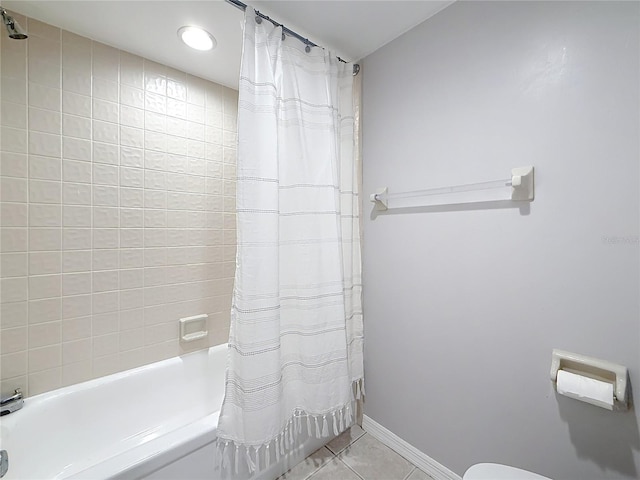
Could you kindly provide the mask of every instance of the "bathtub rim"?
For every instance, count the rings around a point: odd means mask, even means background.
[[[214,441],[216,436],[220,404],[217,408],[204,415],[123,451],[113,451],[103,457],[84,462],[80,459],[59,470],[57,469],[48,473],[52,479],[106,478],[113,479],[129,479],[142,477]],[[180,367],[190,358],[199,357],[196,364],[210,361],[211,355],[226,358],[227,343],[218,345],[204,348],[101,377],[63,387],[26,398],[24,409],[3,417],[3,428],[10,432],[13,428],[20,428],[21,419],[29,415],[30,408],[45,406],[50,402],[65,402],[65,398],[95,389],[110,388],[110,384],[141,375],[148,372],[155,376],[164,369]],[[219,358],[212,363],[224,370],[226,365],[221,363]],[[9,447],[9,455],[11,460],[11,448],[8,443],[5,448]],[[224,395],[224,382],[220,386]],[[179,398],[175,402],[179,407]],[[4,443],[0,437],[0,445]]]

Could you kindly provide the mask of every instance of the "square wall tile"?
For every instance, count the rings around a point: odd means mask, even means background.
[[[9,277],[0,279],[0,303],[9,303],[25,301],[28,297],[28,277]]]
[[[51,322],[31,325],[28,330],[29,347],[32,348],[42,347],[46,346],[59,344],[61,341],[61,333],[62,331],[61,322],[57,321],[58,322]]]
[[[0,226],[5,227],[25,227],[28,225],[29,213],[29,206],[25,203],[13,203],[5,202],[0,205]]]
[[[55,88],[48,86],[30,82],[28,92],[28,102],[29,106],[52,111],[60,111],[61,107],[61,91],[59,88]]]
[[[77,71],[90,74],[91,72],[91,44],[87,46],[85,42],[76,40],[70,41],[67,37],[67,40],[63,39],[62,46],[62,63],[63,71]]]
[[[62,270],[64,273],[83,272],[90,272],[92,268],[92,250],[86,250],[84,251],[64,251],[62,259]]]
[[[0,271],[2,278],[13,277],[26,277],[28,274],[28,263],[27,261],[28,257],[26,253],[4,253],[0,255]]]
[[[61,249],[62,236],[60,228],[29,228],[29,251],[57,251]]]
[[[53,88],[61,89],[61,66],[59,57],[50,61],[49,61],[43,57],[29,56],[28,61],[28,78],[31,83],[35,83]]]
[[[20,328],[3,329],[1,333],[0,350],[5,354],[20,352],[27,349],[27,327],[18,327]]]
[[[61,133],[61,116],[59,111],[46,110],[32,107],[29,110],[29,130],[42,132],[46,133],[59,134]]]
[[[87,161],[91,161],[91,144],[89,140],[64,136],[63,139],[63,155],[64,159]]]
[[[30,59],[36,59],[55,64],[59,61],[61,53],[61,44],[57,41],[53,41],[34,36],[32,40],[28,42],[28,54]]]
[[[23,327],[27,325],[28,321],[28,313],[27,309],[28,307],[27,302],[23,301],[21,302],[7,303],[0,305],[0,328],[1,330],[12,328]]]
[[[0,175],[3,176],[26,178],[28,175],[28,156],[24,154],[6,152],[0,151]]]
[[[93,62],[93,76],[113,82],[119,82],[119,69],[120,55],[118,50],[114,48],[97,42],[92,42],[93,54],[92,58]]]
[[[62,362],[61,345],[53,345],[37,348],[29,349],[29,362],[28,369],[29,373],[46,370],[52,367],[60,366]]]
[[[92,96],[95,98],[112,102],[117,102],[119,97],[119,87],[117,82],[97,77],[94,76],[92,86]]]
[[[44,275],[40,276],[29,276],[29,299],[32,300],[57,297],[61,296],[62,290],[62,275]]]
[[[15,377],[26,374],[27,370],[27,351],[21,351],[14,353],[9,353],[0,355],[0,378],[5,379]]]
[[[21,129],[27,129],[27,110],[24,104],[14,103],[4,99],[0,104],[0,120],[2,125],[5,126]]]
[[[39,275],[58,274],[61,272],[62,264],[62,256],[61,252],[29,252],[29,275]]]
[[[68,320],[64,320],[62,324],[62,328],[63,342],[69,342],[81,339],[89,338],[91,335],[91,317],[87,316],[86,317],[72,318]],[[90,358],[90,346],[87,352],[79,361],[83,359]],[[63,363],[69,363],[64,361],[65,347],[63,343]]]
[[[120,80],[121,84],[127,85],[141,89],[144,87],[143,62],[143,58],[121,51],[120,54]]]
[[[0,229],[0,250],[2,253],[11,252],[24,252],[28,250],[28,229],[24,228],[10,228],[4,227]]]
[[[77,161],[66,159],[62,160],[62,167],[63,173],[62,178],[64,182],[81,183],[90,183],[92,179],[92,163],[85,161]]]
[[[62,120],[62,131],[65,136],[81,138],[87,140],[91,138],[91,122],[88,118],[68,114],[64,114]]]
[[[0,94],[1,98],[7,101],[23,105],[27,105],[27,91],[25,79],[8,77],[3,75],[2,82],[0,86]]]
[[[97,99],[98,98],[94,98],[92,103],[93,107],[92,112],[92,116],[94,120],[99,120],[113,123],[117,123],[119,119],[119,107],[117,102]]]
[[[81,94],[77,92],[69,91],[64,90],[62,97],[62,111],[65,113],[76,115],[89,118],[91,115],[91,101],[90,92],[83,93]]]
[[[35,155],[29,155],[29,175],[31,179],[48,180],[61,180],[61,171],[62,163],[59,158],[43,157]]]
[[[62,199],[61,188],[62,184],[58,181],[30,180],[29,183],[29,203],[37,203],[60,204]]]
[[[62,226],[62,207],[58,204],[38,204],[32,203],[30,206],[29,227],[58,227]]]
[[[63,68],[62,75],[63,103],[65,96],[70,93],[81,95],[87,97],[91,95],[91,72],[90,67],[76,65],[76,68]]]
[[[7,127],[0,127],[3,142],[1,147],[3,152],[24,153],[28,153],[28,135],[27,130]]]
[[[90,205],[92,196],[92,188],[90,184],[84,184],[64,182],[62,186],[63,198],[63,203],[66,205]]]

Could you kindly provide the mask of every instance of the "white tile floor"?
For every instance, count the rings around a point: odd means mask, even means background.
[[[430,476],[420,470],[401,456],[365,432],[358,426],[354,426],[284,474],[277,480],[433,480]]]

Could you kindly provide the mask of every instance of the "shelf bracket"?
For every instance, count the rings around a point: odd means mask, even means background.
[[[384,211],[388,209],[388,202],[386,196],[388,192],[388,188],[386,186],[385,188],[381,188],[375,193],[370,195],[370,201],[374,203],[376,211]]]
[[[527,166],[525,167],[520,167],[512,169],[512,187],[511,200],[518,201],[532,201],[534,198],[534,166]]]

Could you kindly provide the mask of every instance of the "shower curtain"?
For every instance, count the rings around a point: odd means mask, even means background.
[[[333,55],[317,46],[306,53],[304,44],[293,38],[282,39],[282,29],[267,21],[257,22],[255,11],[248,6],[245,15],[244,41],[239,88],[237,199],[238,249],[226,378],[226,391],[218,426],[218,454],[223,468],[237,471],[239,462],[245,462],[252,472],[263,469],[295,446],[297,439],[305,435],[324,437],[339,433],[353,423],[355,401],[360,397],[363,377],[360,234],[359,215],[359,162],[354,117],[354,83],[351,64],[342,63]]]

